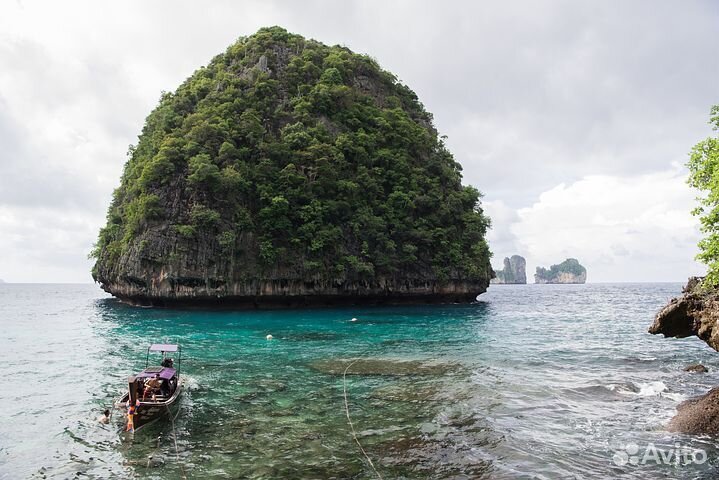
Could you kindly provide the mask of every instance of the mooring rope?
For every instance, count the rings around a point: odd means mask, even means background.
[[[171,420],[173,438],[177,462],[180,467],[182,474],[183,480],[188,480],[183,466],[181,462],[180,463],[179,450],[177,444],[177,439],[175,427],[174,420],[168,406],[166,404],[166,408]],[[178,406],[178,410],[176,416],[179,415],[180,409]]]
[[[383,476],[379,473],[371,459],[368,455],[358,439],[349,411],[348,399],[346,377],[347,373],[352,366],[360,360],[359,358],[351,362],[345,369],[343,373],[343,387],[345,411],[348,422],[350,426],[352,435],[354,440],[376,475],[381,480],[383,480]]]

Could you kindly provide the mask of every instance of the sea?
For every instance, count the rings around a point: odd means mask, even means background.
[[[697,338],[667,339],[646,333],[656,312],[682,289],[680,284],[493,285],[472,305],[380,306],[257,311],[215,311],[136,308],[122,304],[91,284],[0,284],[0,479],[181,479],[185,478],[218,479],[500,479],[719,478],[719,439],[668,433],[665,428],[679,403],[719,385],[719,355]],[[182,345],[181,373],[184,389],[176,412],[134,433],[124,432],[122,415],[116,411],[108,425],[96,419],[122,392],[128,376],[145,367],[148,344],[175,343]],[[687,373],[683,368],[699,362],[708,367],[709,374]]]

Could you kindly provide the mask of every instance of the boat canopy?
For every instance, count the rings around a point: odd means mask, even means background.
[[[152,344],[149,349],[149,351],[160,352],[177,352],[178,350],[178,345],[170,344]]]
[[[169,380],[176,375],[176,370],[173,368],[166,368],[150,368],[146,369],[139,373],[135,375],[136,378],[141,379],[145,379],[152,378],[159,374],[160,379]]]

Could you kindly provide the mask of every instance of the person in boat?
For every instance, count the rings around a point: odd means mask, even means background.
[[[174,363],[172,358],[165,358],[162,363],[162,366],[166,368],[173,368]]]
[[[104,424],[108,424],[110,419],[110,412],[107,408],[106,410],[104,410],[103,414],[98,417],[98,422]]]
[[[158,392],[159,394],[162,387],[163,382],[158,372],[154,377],[149,379],[145,381],[145,387],[143,395],[143,400],[149,393],[154,401]]]

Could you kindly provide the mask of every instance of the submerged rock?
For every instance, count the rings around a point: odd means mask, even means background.
[[[348,366],[347,375],[388,376],[427,375],[442,375],[459,371],[460,365],[453,363],[428,362],[417,360],[403,360],[372,358],[364,359],[328,359],[315,361],[309,364],[310,368],[321,373],[332,375],[343,375]]]
[[[381,400],[400,402],[421,403],[438,400],[439,385],[418,385],[404,384],[402,385],[392,385],[380,387],[373,390],[370,394],[370,398],[375,398]]]
[[[684,371],[688,372],[697,373],[707,373],[709,372],[708,368],[701,364],[695,364],[687,366],[684,370]]]
[[[504,269],[495,271],[495,277],[489,282],[493,284],[527,284],[526,273],[526,261],[522,256],[514,255],[511,257],[506,257],[503,263]]]

